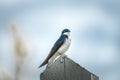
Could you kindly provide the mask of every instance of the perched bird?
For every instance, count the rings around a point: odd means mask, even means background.
[[[41,67],[47,64],[48,63],[49,64],[53,63],[58,56],[65,55],[64,53],[67,51],[70,46],[71,42],[70,31],[69,29],[64,29],[61,34],[61,35],[57,41],[55,43],[49,54],[45,60],[39,67]]]

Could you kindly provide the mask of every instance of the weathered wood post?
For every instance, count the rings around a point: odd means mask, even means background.
[[[50,67],[46,67],[46,69],[42,74],[41,72],[40,79],[41,80],[99,80],[99,77],[98,77],[82,67],[78,64],[74,62],[74,61],[67,57],[64,57],[63,60],[65,61],[61,62],[61,57],[60,57],[56,60],[57,61],[52,64],[48,66]]]

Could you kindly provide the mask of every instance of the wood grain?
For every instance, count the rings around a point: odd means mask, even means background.
[[[41,72],[40,79],[41,80],[99,80],[99,77],[98,77],[84,68],[82,67],[78,64],[69,58],[65,56],[63,59],[63,62],[61,62],[61,58],[63,57],[59,57],[53,64],[49,65],[48,64],[48,68],[47,66],[45,70],[42,74]]]

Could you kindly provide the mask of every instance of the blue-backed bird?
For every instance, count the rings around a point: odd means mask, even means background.
[[[65,54],[65,53],[68,49],[69,48],[71,43],[70,30],[68,29],[64,29],[61,34],[61,35],[57,41],[55,43],[47,57],[44,61],[39,67],[41,67],[47,64],[48,63],[49,64],[53,63],[58,56],[66,55]]]

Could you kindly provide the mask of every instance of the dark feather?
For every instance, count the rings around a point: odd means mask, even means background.
[[[65,40],[69,37],[66,35],[61,35],[60,37],[56,42],[51,50],[49,54],[45,60],[39,67],[41,67],[48,63],[49,59],[54,55],[54,52],[55,54],[62,45],[63,43],[64,45]]]

